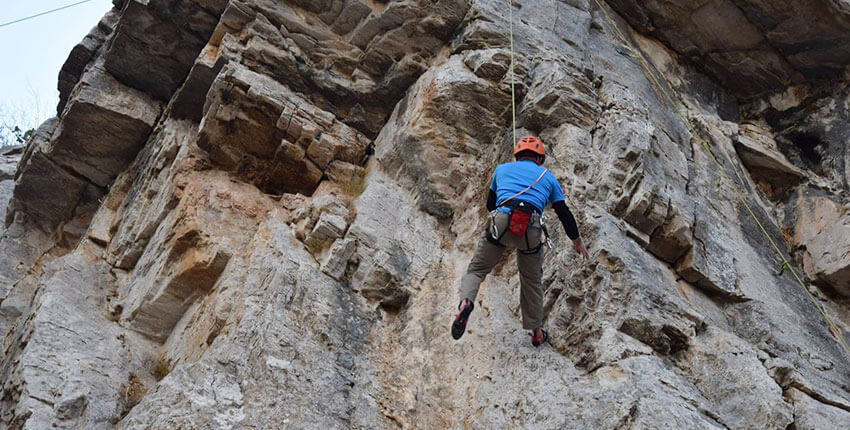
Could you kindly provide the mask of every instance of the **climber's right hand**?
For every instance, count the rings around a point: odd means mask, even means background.
[[[575,251],[585,259],[589,259],[589,254],[585,246],[581,237],[578,238],[574,240],[573,241],[573,246]]]

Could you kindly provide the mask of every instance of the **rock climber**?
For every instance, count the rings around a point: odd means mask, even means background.
[[[457,340],[463,335],[479,289],[480,284],[497,263],[508,245],[516,248],[521,290],[520,301],[523,328],[531,331],[532,344],[536,347],[548,340],[548,333],[542,329],[543,311],[542,269],[543,259],[543,246],[548,237],[541,219],[543,210],[550,202],[572,243],[574,250],[587,260],[589,255],[581,237],[574,216],[566,205],[561,187],[556,178],[542,166],[545,159],[545,152],[542,142],[533,136],[526,136],[517,142],[513,152],[516,161],[500,165],[496,168],[491,181],[486,205],[491,217],[490,225],[483,234],[476,251],[461,282],[459,311],[452,324],[452,337]]]

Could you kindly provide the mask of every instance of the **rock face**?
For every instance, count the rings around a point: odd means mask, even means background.
[[[850,59],[849,8],[847,2],[822,0],[793,1],[780,4],[761,0],[655,1],[613,0],[608,2],[639,30],[656,36],[679,54],[698,64],[730,91],[745,96],[780,90],[805,81],[840,76]]]
[[[850,336],[849,125],[846,41],[850,19],[846,3],[810,0],[775,3],[742,0],[641,2],[623,0],[593,1],[514,1],[514,73],[511,69],[508,2],[493,0],[388,1],[120,0],[71,54],[60,74],[59,116],[44,123],[25,147],[0,151],[0,201],[7,210],[0,238],[0,328],[3,332],[1,428],[584,428],[813,429],[850,427],[850,356],[835,336]],[[540,135],[547,147],[546,165],[560,181],[593,257],[580,261],[560,227],[549,225],[556,247],[544,251],[545,322],[551,344],[534,349],[519,325],[518,273],[510,255],[484,283],[466,335],[458,342],[448,336],[459,283],[483,227],[488,179],[497,164],[510,160],[513,83],[518,133]],[[779,263],[765,233],[801,268],[810,296]],[[758,226],[718,168],[719,162],[762,223]],[[665,75],[660,88],[646,70]],[[831,330],[813,299],[835,326]]]
[[[850,296],[850,213],[830,199],[823,196],[800,198],[797,202],[794,235],[794,243],[805,248],[803,255],[803,268],[809,277],[832,287],[840,294],[844,296]]]

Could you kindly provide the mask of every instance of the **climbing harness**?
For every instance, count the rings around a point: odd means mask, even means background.
[[[551,241],[545,223],[545,218],[536,207],[529,203],[520,201],[513,201],[501,206],[509,209],[509,212],[501,212],[497,209],[490,213],[490,226],[487,233],[486,238],[491,243],[500,247],[504,247],[501,241],[507,233],[524,238],[526,247],[517,251],[523,254],[536,254],[546,243],[551,247]],[[531,245],[532,241],[529,237],[529,227],[539,227],[541,230],[541,235],[538,243],[534,246]],[[505,223],[504,229],[500,231],[497,216],[503,214],[507,216]]]
[[[704,150],[708,153],[724,179],[730,186],[755,223],[776,252],[783,264],[779,275],[780,277],[786,268],[793,276],[801,288],[809,298],[811,302],[827,322],[829,330],[843,348],[846,353],[850,354],[850,348],[840,329],[837,327],[794,268],[754,212],[745,194],[731,177],[708,143],[696,129],[689,119],[682,111],[656,75],[643,55],[626,37],[599,0],[594,0],[597,6],[601,10],[621,41],[632,53],[631,57],[636,58],[647,76],[655,87],[663,94],[670,106],[688,128],[694,138],[698,140]],[[658,73],[672,90],[670,82],[663,73]],[[735,174],[739,181],[744,182]]]
[[[528,227],[540,224],[546,238],[546,243],[551,243],[544,223],[545,219],[537,208],[532,204],[514,199],[529,190],[541,180],[549,170],[544,168],[542,173],[527,187],[521,191],[511,196],[500,203],[497,208],[490,212],[490,226],[489,233],[487,237],[490,242],[501,246],[501,240],[506,233],[524,237],[526,242],[526,250],[521,252],[525,254],[533,254],[539,251],[544,243],[543,239],[536,247],[532,248],[528,236]],[[496,221],[496,217],[501,207],[505,207],[510,210],[507,212],[508,220],[506,229],[500,233]]]

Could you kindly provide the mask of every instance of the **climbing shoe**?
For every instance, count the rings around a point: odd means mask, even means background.
[[[474,308],[474,304],[470,302],[464,301],[459,306],[459,312],[453,321],[451,330],[452,336],[455,340],[460,339],[464,333],[469,316]]]
[[[532,339],[531,339],[533,346],[537,347],[546,342],[548,342],[549,339],[548,334],[546,331],[541,329],[539,335],[534,335],[536,334],[532,331],[531,335]]]

